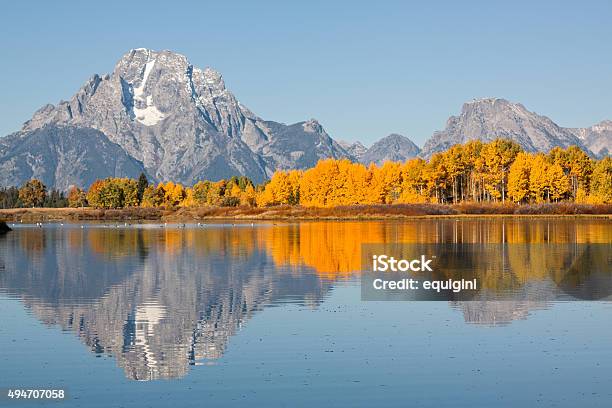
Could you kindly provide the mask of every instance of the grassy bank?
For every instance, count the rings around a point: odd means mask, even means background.
[[[152,220],[159,220],[176,211],[153,208],[129,208],[108,210],[88,208],[28,208],[0,209],[0,220],[4,220],[8,222],[45,222],[68,221],[95,221],[112,220],[116,221],[131,220],[139,221]]]
[[[96,221],[150,221],[183,222],[222,219],[250,220],[331,219],[378,219],[435,216],[489,216],[496,215],[519,216],[544,215],[551,216],[596,215],[612,215],[612,205],[592,205],[568,203],[529,205],[464,203],[455,205],[425,204],[377,205],[344,206],[329,208],[312,208],[297,206],[284,206],[257,208],[247,207],[209,207],[168,209],[156,208],[131,208],[107,210],[88,208],[25,208],[0,210],[0,219],[12,222]]]

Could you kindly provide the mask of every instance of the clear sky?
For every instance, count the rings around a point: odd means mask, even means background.
[[[69,98],[93,73],[110,73],[117,59],[131,48],[169,49],[184,54],[197,67],[211,66],[222,73],[228,87],[240,101],[262,118],[290,123],[316,117],[335,139],[360,140],[368,144],[392,132],[404,134],[420,145],[435,131],[443,128],[448,116],[459,113],[462,103],[473,98],[498,96],[522,103],[529,109],[548,116],[562,126],[583,127],[612,117],[612,1],[423,1],[418,3],[382,1],[218,1],[213,2],[95,1],[12,1],[3,3],[0,12],[0,136],[17,130],[41,105]]]

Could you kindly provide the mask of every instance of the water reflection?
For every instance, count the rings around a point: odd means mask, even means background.
[[[209,228],[205,230],[178,230],[45,228],[41,229],[20,229],[2,241],[2,257],[8,266],[0,278],[0,286],[20,296],[36,316],[47,324],[56,324],[67,330],[74,331],[95,353],[111,353],[115,356],[129,378],[140,380],[182,377],[190,364],[208,363],[220,357],[226,349],[229,339],[252,314],[266,305],[284,301],[290,301],[316,306],[329,288],[329,283],[323,282],[313,273],[296,274],[293,269],[277,267],[261,248],[256,247],[257,229]],[[43,243],[32,252],[31,242]]]
[[[183,377],[192,364],[211,364],[223,355],[230,339],[254,314],[267,306],[288,302],[317,307],[338,280],[359,279],[362,243],[601,243],[610,244],[611,222],[605,219],[562,220],[558,219],[521,220],[509,219],[455,220],[454,219],[398,222],[311,222],[298,224],[172,227],[158,226],[122,227],[98,225],[35,228],[24,226],[0,238],[0,288],[17,297],[43,322],[75,333],[93,352],[113,354],[129,379],[141,380]],[[609,276],[585,276],[584,271],[591,260],[587,256],[568,273],[551,273],[566,267],[567,254],[555,255],[519,244],[520,251],[509,250],[502,258],[492,257],[490,268],[476,271],[484,287],[475,302],[453,301],[450,305],[462,311],[467,323],[505,324],[515,319],[526,318],[531,310],[547,307],[556,287],[576,288],[587,279],[597,279],[606,284],[610,283]],[[499,302],[496,293],[512,287],[505,302]],[[610,250],[590,255],[609,261]]]

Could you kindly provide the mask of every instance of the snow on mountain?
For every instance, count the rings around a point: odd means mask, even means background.
[[[267,179],[278,169],[302,169],[313,167],[322,158],[347,158],[364,163],[381,163],[387,160],[404,161],[419,154],[426,158],[453,145],[475,139],[487,141],[497,138],[511,138],[528,151],[547,151],[556,146],[565,147],[575,144],[586,150],[589,145],[598,155],[609,154],[612,135],[612,121],[605,121],[586,129],[568,129],[560,127],[548,118],[529,111],[523,105],[496,98],[479,99],[464,104],[460,115],[449,117],[445,130],[434,133],[421,150],[406,137],[395,134],[385,137],[367,149],[360,143],[336,142],[315,119],[288,125],[260,118],[239,102],[227,88],[221,74],[211,68],[201,69],[192,65],[185,56],[169,51],[156,51],[141,48],[131,50],[121,57],[110,74],[92,76],[69,100],[41,107],[18,132],[0,139],[0,185],[18,185],[32,177],[41,177],[49,187],[67,188],[69,182],[86,187],[97,178],[112,176],[134,176],[144,170],[152,181],[171,180],[190,185],[201,179],[216,180],[244,174],[259,183]]]
[[[353,142],[349,142],[342,140],[339,141],[340,146],[344,148],[355,160],[360,161],[361,157],[366,153],[368,149],[359,141]]]
[[[612,154],[612,120],[605,120],[597,124],[587,128],[570,128],[569,130],[582,140],[585,145],[598,157],[603,157]]]
[[[244,107],[226,87],[222,75],[210,68],[201,69],[193,66],[184,56],[170,51],[155,51],[141,48],[129,51],[119,60],[111,74],[102,76],[95,75],[68,101],[62,101],[56,105],[47,105],[38,110],[18,133],[23,137],[49,124],[59,129],[69,126],[80,129],[93,129],[102,133],[113,143],[119,146],[132,158],[141,163],[153,180],[172,180],[190,185],[200,179],[218,180],[236,175],[247,175],[257,182],[265,180],[277,169],[305,168],[313,166],[319,159],[329,157],[339,158],[351,156],[329,136],[318,122],[310,121],[289,125],[263,120]]]

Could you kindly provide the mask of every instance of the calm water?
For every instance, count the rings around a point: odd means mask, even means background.
[[[612,222],[608,219],[495,219],[473,220],[429,220],[381,222],[320,222],[190,226],[58,225],[16,225],[14,231],[0,238],[0,388],[64,388],[69,399],[53,406],[311,406],[518,407],[612,407],[612,302],[605,296],[612,280],[610,275],[596,276],[597,301],[579,301],[562,288],[571,283],[581,298],[592,279],[583,266],[595,261],[611,263]],[[506,244],[477,273],[484,289],[473,301],[361,301],[361,244],[397,244],[456,243]],[[586,258],[570,248],[602,243]],[[572,274],[558,275],[570,264],[575,266]],[[10,403],[0,400],[0,405],[28,406],[28,402]],[[558,249],[548,253],[544,244]]]

